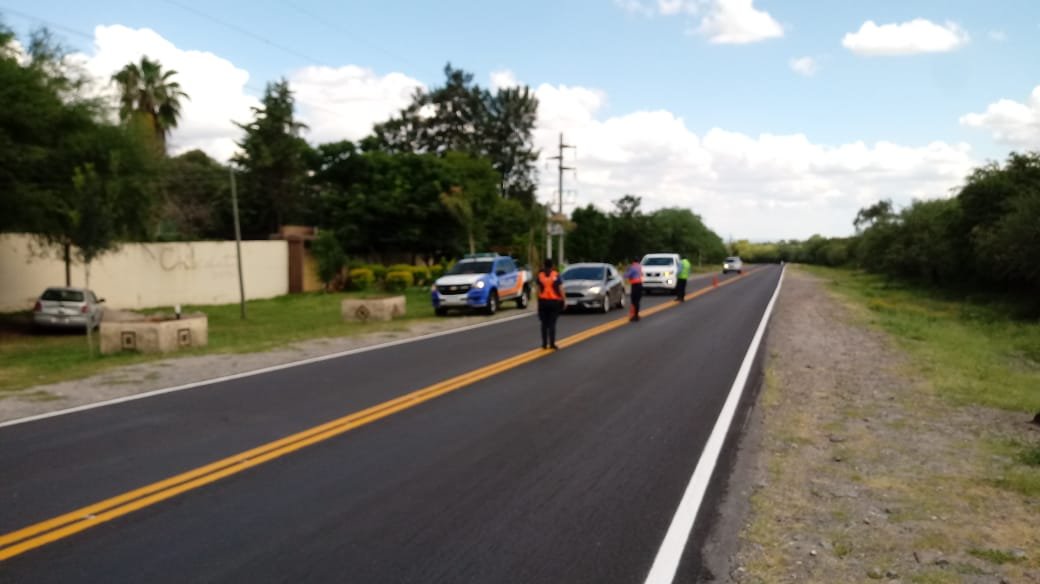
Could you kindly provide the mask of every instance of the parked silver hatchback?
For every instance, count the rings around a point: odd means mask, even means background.
[[[614,266],[604,263],[579,263],[568,266],[561,274],[562,286],[565,297],[567,308],[576,308],[597,309],[603,312],[608,312],[615,307],[620,308],[625,307],[626,297],[624,288],[620,275]]]
[[[97,327],[101,322],[104,310],[104,299],[99,300],[92,291],[84,288],[54,287],[45,290],[36,302],[33,312],[33,324],[40,327],[87,329],[88,324],[92,329]]]

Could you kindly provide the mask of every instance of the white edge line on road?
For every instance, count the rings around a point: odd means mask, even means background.
[[[741,399],[754,361],[781,287],[784,274],[783,269],[775,290],[769,302],[724,404],[659,549],[644,584],[672,584],[716,465],[738,405]]]
[[[513,316],[413,337],[343,351],[219,377],[212,378],[190,383],[121,397],[7,421],[0,422],[0,428],[17,425],[39,420],[156,396],[218,383],[262,374],[343,357],[468,331],[480,328],[504,323],[534,315],[532,311]]]

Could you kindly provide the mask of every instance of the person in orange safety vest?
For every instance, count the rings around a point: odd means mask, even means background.
[[[537,277],[539,287],[538,298],[538,314],[541,326],[542,349],[550,348],[554,350],[558,349],[555,343],[556,331],[556,323],[559,315],[563,308],[564,301],[559,274],[554,268],[554,262],[550,259],[546,259],[542,270],[538,272]]]

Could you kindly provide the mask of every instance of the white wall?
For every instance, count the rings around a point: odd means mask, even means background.
[[[188,304],[221,304],[237,302],[239,298],[235,242],[138,243],[127,244],[95,261],[90,267],[90,287],[112,307],[129,309]],[[42,291],[49,286],[65,285],[64,267],[59,250],[43,249],[30,236],[18,234],[0,234],[0,313],[29,309]],[[246,241],[241,244],[246,297],[250,299],[267,298],[288,294],[288,245],[286,241]],[[72,286],[85,286],[85,265],[72,264]]]

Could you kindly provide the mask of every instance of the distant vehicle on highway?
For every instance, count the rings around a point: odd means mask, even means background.
[[[743,274],[743,264],[741,259],[735,255],[731,257],[728,257],[724,260],[722,273],[727,274],[730,272],[736,272],[739,274]]]
[[[82,288],[60,287],[52,287],[46,289],[36,302],[33,311],[33,322],[35,326],[43,328],[62,328],[71,329],[76,328],[86,330],[87,325],[94,330],[101,322],[104,310],[104,299],[100,299],[90,290]]]
[[[529,304],[531,293],[531,272],[519,266],[513,258],[492,253],[481,253],[477,254],[467,254],[431,286],[432,300],[436,315],[444,317],[451,308],[478,309],[488,314],[496,314],[502,302],[514,300],[518,308],[526,308]]]
[[[626,300],[626,295],[620,275],[614,266],[604,263],[577,263],[569,266],[562,272],[561,276],[566,308],[576,308],[597,309],[607,313],[614,308],[624,308]]]
[[[677,283],[677,279],[680,268],[680,255],[673,253],[652,253],[644,256],[641,261],[643,268],[643,289],[645,293],[650,294],[658,289],[670,293],[674,293]]]

